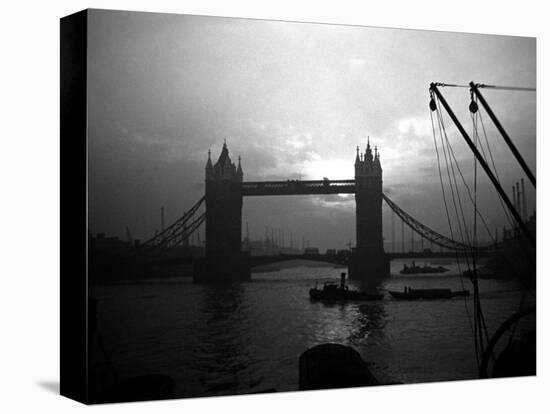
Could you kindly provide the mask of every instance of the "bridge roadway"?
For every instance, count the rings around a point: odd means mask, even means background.
[[[349,261],[349,255],[319,254],[278,254],[274,255],[250,256],[249,261],[251,267],[284,261],[297,260],[306,260],[322,262],[345,266]],[[463,252],[406,252],[402,253],[385,253],[386,257],[390,260],[403,259],[426,259],[449,258],[454,259],[457,257],[465,257],[467,254]],[[148,261],[151,263],[172,265],[183,264],[191,264],[197,261],[204,260],[204,256],[198,256],[194,257],[157,257]],[[489,257],[498,254],[498,251],[480,251],[478,257]]]
[[[297,254],[293,255],[285,254],[280,254],[278,255],[254,256],[250,256],[250,263],[251,267],[276,262],[292,260],[307,260],[324,262],[342,265],[348,265],[350,255],[305,254]],[[469,255],[464,252],[407,252],[403,253],[385,253],[385,255],[389,260],[404,259],[427,259],[448,258],[465,257]],[[477,257],[488,257],[497,254],[497,252],[480,252]]]

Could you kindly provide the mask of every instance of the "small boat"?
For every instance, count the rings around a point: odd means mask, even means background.
[[[434,267],[425,265],[421,267],[416,265],[413,260],[412,265],[404,264],[403,269],[399,272],[402,274],[409,274],[432,273],[444,273],[450,270],[446,268],[441,266]]]
[[[325,282],[321,290],[316,287],[309,290],[309,295],[312,300],[339,301],[368,301],[381,300],[384,295],[351,290],[348,287],[345,283],[345,273],[342,273],[340,286],[333,282]]]
[[[450,290],[452,289],[411,289],[409,288],[403,291],[388,291],[393,298],[401,300],[429,299],[448,299],[459,296],[469,296],[469,290],[455,291]]]

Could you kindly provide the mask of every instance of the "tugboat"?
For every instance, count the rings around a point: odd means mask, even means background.
[[[449,271],[449,269],[442,267],[443,266],[433,267],[425,265],[422,267],[416,265],[414,261],[413,261],[411,266],[407,266],[407,264],[404,264],[403,269],[399,272],[402,274],[409,274],[432,273],[443,273]]]
[[[451,291],[451,289],[412,289],[409,287],[405,287],[403,292],[397,291],[388,291],[393,298],[401,300],[429,299],[449,299],[458,296],[469,296],[469,290],[457,291]]]
[[[315,288],[311,288],[309,292],[310,298],[313,300],[336,301],[347,301],[351,300],[360,301],[367,301],[380,300],[383,298],[383,294],[374,294],[365,292],[350,290],[345,281],[346,273],[341,273],[341,281],[339,285],[333,282],[325,282],[322,289]]]

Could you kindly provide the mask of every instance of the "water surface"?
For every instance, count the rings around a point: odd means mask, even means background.
[[[125,283],[91,288],[91,296],[99,298],[98,325],[101,346],[97,346],[92,365],[107,376],[114,371],[121,378],[154,373],[169,374],[175,381],[177,397],[236,394],[270,390],[285,391],[298,389],[298,358],[301,353],[314,345],[330,342],[352,346],[369,362],[374,373],[382,380],[409,383],[477,378],[476,360],[472,330],[469,317],[473,313],[472,297],[430,301],[395,301],[386,293],[383,300],[363,303],[327,304],[309,301],[308,291],[314,284],[329,280],[337,281],[343,269],[295,267],[267,273],[253,273],[252,281],[221,286],[195,284],[188,278],[154,279],[138,283]],[[493,332],[517,308],[523,294],[513,281],[480,280],[481,298],[489,332]],[[403,290],[404,285],[416,288],[434,288],[471,289],[470,282],[459,278],[457,264],[444,264],[452,270],[442,275],[399,275],[404,261],[393,261],[392,276],[384,282],[382,289]],[[528,294],[526,301],[534,301],[533,294]]]

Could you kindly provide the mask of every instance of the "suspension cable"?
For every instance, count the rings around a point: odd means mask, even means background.
[[[172,235],[177,234],[184,228],[186,224],[189,220],[195,213],[205,200],[205,197],[203,196],[181,217],[163,231],[164,232],[159,233],[148,240],[142,245],[148,248],[154,247],[163,244],[165,240],[169,238],[173,239]]]
[[[422,237],[442,247],[458,252],[470,251],[471,247],[456,241],[440,234],[420,222],[402,209],[396,204],[386,195],[382,194],[383,199],[389,206],[399,217],[402,221],[403,225],[406,223],[411,229]]]

